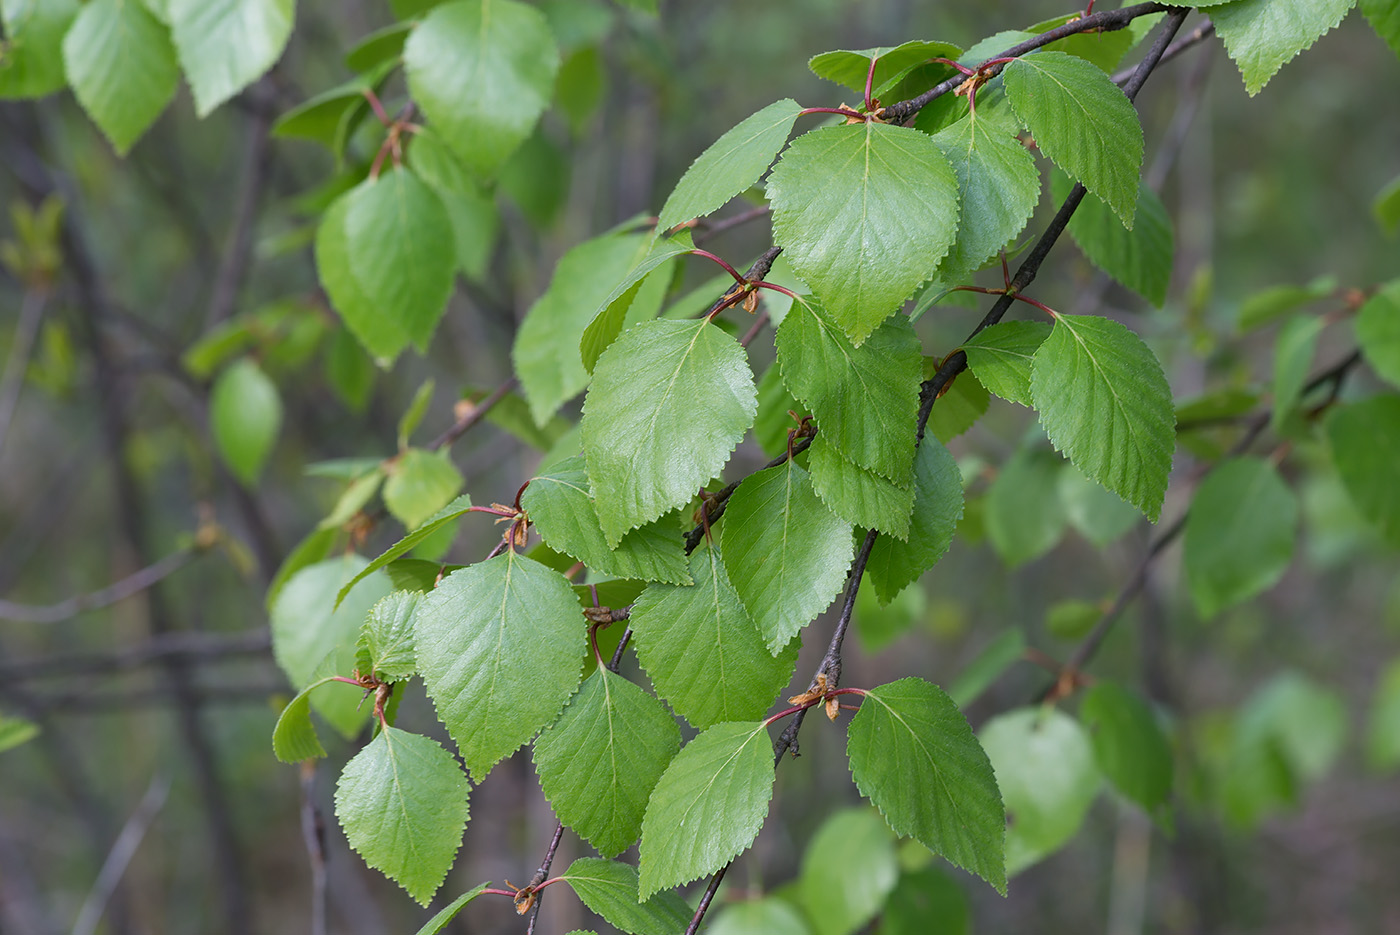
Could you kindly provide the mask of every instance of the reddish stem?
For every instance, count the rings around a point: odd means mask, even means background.
[[[696,249],[692,251],[693,255],[700,256],[711,260],[719,265],[734,278],[735,282],[741,285],[747,285],[748,281],[731,265],[726,261],[711,252],[701,249]]]
[[[796,301],[801,301],[798,295],[786,288],[780,285],[763,281],[756,281],[751,284],[757,288],[764,288],[776,291],[789,297]]]
[[[504,890],[493,888],[486,888],[481,891],[483,894],[500,895],[510,897],[514,899],[516,893],[512,891]]]
[[[798,116],[821,113],[824,114],[834,114],[849,118],[862,116],[850,110],[827,107],[813,107],[800,110]]]
[[[494,516],[505,518],[512,518],[518,513],[496,509],[492,507],[474,506],[467,507],[467,512],[480,512],[487,513]]]
[[[872,57],[866,80],[864,96],[866,112],[872,112],[876,109],[872,97],[873,77],[879,60],[878,56]]]
[[[970,77],[976,74],[975,70],[956,61],[947,58],[937,57],[930,61],[946,64],[952,67],[964,75]]]
[[[749,293],[743,289],[734,289],[734,291],[726,297],[706,317],[706,321],[711,321],[721,313],[729,308],[741,303]]]
[[[393,122],[383,107],[382,104],[373,90],[369,88],[365,88],[362,92],[372,109],[376,117],[386,129]]]
[[[1013,299],[1025,302],[1045,312],[1053,318],[1058,319],[1059,315],[1056,311],[1040,302],[1022,294],[1009,292],[1005,289],[991,289],[975,286],[957,286],[948,291],[967,291],[990,295],[1008,295]]]

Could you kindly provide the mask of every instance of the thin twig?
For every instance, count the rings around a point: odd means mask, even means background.
[[[72,930],[73,935],[93,935],[110,899],[151,825],[165,802],[171,786],[170,776],[158,773],[153,777],[137,807],[121,830],[81,908]]]
[[[315,785],[317,766],[315,759],[309,759],[300,763],[301,816],[301,829],[311,871],[311,912],[310,935],[326,935],[327,883],[324,818],[316,802]]]
[[[512,376],[486,396],[464,411],[457,421],[427,446],[428,450],[435,451],[451,445],[470,429],[485,418],[491,409],[519,385],[518,377]]]
[[[1216,33],[1213,22],[1206,20],[1200,24],[1187,34],[1173,42],[1162,55],[1159,64],[1172,60]],[[1131,66],[1114,74],[1111,80],[1120,85],[1126,83],[1136,70],[1136,66]]]
[[[98,591],[76,596],[54,604],[41,606],[21,604],[0,599],[0,619],[24,623],[51,624],[65,621],[85,611],[103,608],[135,595],[151,587],[185,565],[195,553],[192,549],[184,549],[167,556],[154,564],[140,570]]]
[[[53,677],[96,676],[115,674],[154,664],[163,664],[168,658],[179,658],[187,665],[216,665],[248,657],[269,656],[271,648],[270,630],[263,627],[242,633],[225,635],[194,632],[177,632],[156,636],[141,643],[102,653],[87,652],[63,653],[0,664],[0,681],[6,684]]]
[[[716,220],[698,219],[697,227],[692,240],[697,244],[707,241],[729,230],[743,225],[757,219],[768,216],[771,212],[771,205],[764,204],[732,216]]]
[[[22,390],[31,352],[35,342],[47,303],[48,290],[39,288],[30,288],[24,295],[17,324],[3,373],[0,377],[0,451],[3,451],[4,443]]]
[[[562,820],[557,822],[555,831],[545,857],[541,864],[527,886],[527,888],[537,887],[547,879],[554,858],[562,838],[564,827]],[[540,911],[544,893],[540,892],[536,896],[526,931],[526,935],[533,935]]]
[[[235,206],[233,223],[226,249],[212,288],[205,324],[206,329],[219,325],[233,314],[239,293],[246,278],[251,259],[258,210],[271,161],[270,132],[273,120],[273,94],[269,78],[263,78],[245,93],[251,116],[246,132],[246,145],[242,176]]]

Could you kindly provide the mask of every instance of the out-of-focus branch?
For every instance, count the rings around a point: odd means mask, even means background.
[[[48,297],[48,289],[32,288],[26,292],[22,301],[19,317],[4,370],[0,377],[0,449],[1,453],[19,399],[30,357],[42,320]]]
[[[24,623],[51,624],[67,620],[85,611],[103,608],[131,597],[151,587],[185,565],[195,553],[189,548],[174,553],[100,590],[70,598],[54,604],[41,606],[20,604],[0,599],[0,619]]]
[[[178,658],[186,665],[213,665],[245,658],[270,656],[271,647],[270,631],[265,627],[234,635],[210,634],[194,632],[175,632],[154,637],[142,643],[102,653],[85,652],[60,654],[0,664],[0,680],[7,684],[53,677],[100,676],[128,671]]]
[[[166,801],[172,783],[168,775],[159,774],[152,779],[137,807],[120,832],[83,904],[72,929],[73,935],[93,935],[111,897],[155,818]]]

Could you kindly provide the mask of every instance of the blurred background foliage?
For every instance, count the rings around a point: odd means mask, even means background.
[[[1054,2],[663,2],[659,18],[596,0],[541,0],[565,54],[558,101],[477,214],[482,235],[431,348],[380,372],[342,329],[319,288],[309,246],[321,209],[365,172],[379,142],[377,123],[363,119],[338,161],[322,146],[272,133],[277,116],[349,78],[344,52],[394,18],[386,0],[302,3],[289,47],[273,71],[212,116],[197,120],[187,89],[122,160],[67,93],[0,104],[0,202],[9,208],[7,270],[0,277],[0,358],[24,379],[0,448],[0,591],[6,607],[55,605],[176,555],[190,558],[157,586],[106,607],[48,622],[0,621],[0,713],[37,723],[38,735],[0,757],[0,932],[66,932],[93,892],[112,892],[100,930],[115,932],[305,932],[310,894],[302,794],[328,817],[330,780],[354,747],[337,740],[319,778],[276,763],[267,738],[289,688],[269,654],[263,593],[288,552],[332,510],[345,484],[305,472],[316,461],[393,456],[400,418],[425,380],[433,381],[418,444],[452,424],[454,402],[508,379],[510,339],[565,249],[626,219],[654,212],[693,157],[731,125],[776,98],[833,107],[847,96],[804,68],[813,53],[930,38],[962,44],[1070,11]],[[1400,929],[1400,898],[1389,881],[1400,858],[1396,733],[1400,612],[1395,557],[1352,511],[1319,443],[1297,430],[1294,477],[1304,500],[1303,538],[1284,580],[1260,598],[1203,620],[1188,597],[1175,547],[1153,566],[1146,588],[1093,667],[1096,675],[1140,686],[1170,716],[1179,776],[1172,816],[1156,822],[1110,795],[1099,795],[1072,843],[1014,879],[1008,901],[901,848],[902,899],[945,906],[946,931],[1023,931],[1383,931]],[[1256,393],[1272,375],[1274,326],[1240,333],[1240,310],[1269,286],[1314,286],[1304,310],[1322,316],[1343,306],[1342,295],[1396,275],[1397,242],[1378,233],[1369,205],[1400,164],[1400,62],[1354,15],[1251,100],[1215,41],[1161,69],[1141,97],[1149,165],[1167,147],[1163,198],[1177,227],[1170,298],[1160,311],[1101,279],[1068,243],[1056,249],[1034,292],[1055,309],[1113,314],[1143,333],[1163,360],[1178,400],[1225,387]],[[1057,461],[1036,454],[1041,437],[1028,411],[995,400],[976,427],[953,443],[974,496],[951,554],[888,608],[863,589],[845,682],[865,686],[912,673],[950,686],[988,646],[1066,656],[1137,563],[1150,531],[1079,509],[1084,495]],[[716,930],[784,907],[740,900],[786,886],[822,889],[804,852],[827,816],[862,821],[834,732],[810,729],[798,763],[779,772],[774,817],[732,875]],[[554,825],[526,757],[516,756],[473,796],[471,826],[444,895],[486,880],[528,879]],[[284,414],[265,471],[247,486],[212,453],[209,399],[217,374],[236,354],[251,354],[274,383]],[[409,932],[424,915],[347,850],[332,819],[327,822],[330,931]],[[476,502],[508,501],[540,456],[516,435],[524,410],[503,406],[451,451]],[[1045,690],[1045,671],[1017,662],[966,709],[975,728]],[[954,348],[982,311],[947,305],[922,316],[918,328],[930,353]],[[988,495],[1016,452],[1022,481],[1046,492],[1039,518]],[[736,228],[709,246],[740,265],[771,242],[764,222]],[[1177,453],[1179,477],[1232,442],[1228,428],[1191,433]],[[95,884],[123,827],[150,826],[120,881]],[[546,899],[542,932],[596,924],[570,895]],[[483,554],[498,531],[478,521],[437,552],[465,562]],[[520,931],[508,907],[476,903],[457,931]],[[1350,324],[1328,317],[1314,370],[1350,353]],[[374,554],[400,534],[391,520],[360,524],[361,551]],[[402,714],[426,729],[434,720],[420,690],[404,699]],[[397,75],[380,92],[392,112],[407,96]],[[752,470],[764,456],[747,442],[731,470]],[[671,287],[682,292],[710,279],[698,264]],[[1200,106],[1184,135],[1174,128],[1185,102]],[[567,835],[558,866],[588,849]],[[1186,500],[1174,486],[1164,516],[1179,516]],[[1357,377],[1345,392],[1364,396],[1370,376]],[[1019,520],[998,534],[998,509]]]

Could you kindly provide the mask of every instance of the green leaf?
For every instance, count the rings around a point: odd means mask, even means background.
[[[1053,708],[1021,708],[989,720],[980,733],[982,743],[992,763],[1007,811],[1006,868],[1013,875],[1055,851],[1075,835],[1098,791],[1101,779],[1095,766],[1091,744],[1083,728],[1073,718]]]
[[[1396,54],[1400,56],[1400,3],[1395,0],[1359,0],[1360,9],[1378,36],[1389,45]]]
[[[1005,822],[1002,801],[991,765],[961,712],[942,690],[918,678],[906,678],[877,687],[866,693],[849,727],[847,748],[852,776],[861,793],[871,800],[898,834],[911,836],[935,853],[989,881],[1003,896],[1007,888],[1002,856]]]
[[[869,808],[852,808],[837,812],[824,821],[804,851],[797,892],[815,935],[847,935],[860,929],[878,913],[898,881],[899,867],[893,836],[885,822]]]
[[[775,896],[731,903],[715,914],[707,930],[708,935],[811,935],[811,930],[802,915],[785,899]]]
[[[903,875],[885,905],[876,935],[971,935],[971,911],[966,894],[958,884],[937,867],[929,866]]]
[[[363,675],[373,674],[383,680],[398,683],[416,674],[416,657],[414,643],[414,618],[421,596],[417,591],[398,590],[375,603],[360,631],[356,646],[356,669]]]
[[[750,845],[766,819],[775,775],[771,742],[763,722],[725,722],[711,726],[686,745],[666,769],[651,796],[644,821],[639,851],[639,892],[642,899],[716,871]]]
[[[768,168],[786,140],[800,110],[795,101],[786,97],[758,111],[725,133],[692,163],[675,187],[662,209],[656,225],[658,230],[666,231],[683,222],[709,214],[752,186]]]
[[[205,117],[218,106],[238,93],[272,67],[281,55],[293,28],[295,0],[170,0],[169,7],[172,35],[181,66],[190,85],[199,117]]]
[[[1000,397],[1029,408],[1033,408],[1030,386],[1033,356],[1051,332],[1051,326],[1043,322],[1010,321],[997,323],[981,331],[963,345],[970,369],[985,388]]]
[[[907,544],[887,535],[877,538],[872,550],[866,573],[882,603],[886,604],[939,561],[951,544],[955,528],[963,513],[964,500],[961,474],[951,454],[936,438],[925,437],[918,450],[915,461],[914,502]]]
[[[210,393],[210,425],[217,450],[233,474],[246,486],[254,487],[275,444],[281,426],[283,411],[281,400],[275,385],[251,358],[242,358],[226,368],[215,381]]]
[[[1400,387],[1400,278],[1387,284],[1367,301],[1359,311],[1355,324],[1357,339],[1364,358],[1379,376],[1395,386]]]
[[[560,56],[544,15],[535,8],[512,0],[459,0],[435,8],[414,29],[405,46],[404,56],[410,93],[432,123],[478,178],[492,176],[529,136],[552,96]]]
[[[314,247],[317,275],[332,305],[350,331],[369,354],[382,366],[388,366],[410,341],[402,321],[384,314],[362,287],[352,270],[352,262],[346,229],[346,218],[352,205],[353,191],[337,199],[326,211],[317,229]]]
[[[1066,518],[1071,526],[1098,548],[1103,549],[1120,538],[1141,520],[1141,513],[1118,496],[1086,477],[1077,470],[1061,470],[1058,479],[1058,494]]]
[[[1100,198],[1088,194],[1071,219],[1068,229],[1079,248],[1094,265],[1125,287],[1134,291],[1160,309],[1165,302],[1172,272],[1174,252],[1174,236],[1170,219],[1160,197],[1143,183],[1139,183],[1134,224],[1131,230],[1125,230],[1118,218]],[[1072,186],[1067,177],[1057,172],[1053,187],[1055,200],[1062,201],[1067,197]]]
[[[41,730],[37,724],[25,718],[10,715],[0,714],[0,753],[22,745],[37,736]]]
[[[589,482],[583,456],[575,455],[561,461],[531,479],[520,502],[544,540],[550,547],[582,561],[592,571],[619,577],[690,585],[687,560],[673,523],[660,522],[648,524],[625,534],[615,549],[609,549],[589,492]]]
[[[563,575],[509,549],[502,555],[449,574],[420,604],[416,617],[417,663],[429,693],[472,775],[480,782],[495,763],[525,743],[554,718],[578,686],[588,631],[574,595]]]
[[[1043,48],[1073,55],[1089,61],[1102,70],[1111,74],[1118,66],[1122,59],[1138,40],[1138,36],[1132,27],[1137,24],[1136,19],[1128,28],[1107,32],[1096,30],[1069,36],[1051,43]],[[1071,13],[1035,24],[1028,31],[1037,34],[1042,34],[1080,17],[1082,13]],[[1150,15],[1146,19],[1161,19]]]
[[[269,585],[265,598],[265,606],[270,609],[287,581],[299,570],[329,557],[334,549],[339,535],[339,529],[322,529],[318,528],[313,530],[296,545],[282,562]]]
[[[406,448],[413,433],[421,423],[432,400],[436,380],[428,377],[419,387],[406,410],[400,418],[397,429],[397,443],[401,450]]]
[[[1400,176],[1397,176],[1378,192],[1372,204],[1372,213],[1385,235],[1393,237],[1400,228]]]
[[[1031,392],[1049,439],[1084,473],[1143,511],[1153,523],[1159,518],[1175,445],[1175,416],[1168,384],[1156,357],[1138,337],[1121,324],[1103,317],[1058,315],[1051,334],[1033,357]]]
[[[337,606],[360,579],[378,570],[411,550],[437,532],[447,524],[453,522],[468,511],[471,506],[470,495],[464,494],[457,497],[431,517],[382,553],[372,561],[341,590],[336,599]]]
[[[338,591],[365,566],[365,559],[355,554],[347,554],[308,565],[291,576],[269,608],[274,657],[294,687],[301,690],[327,673],[349,676],[355,667],[356,645],[361,625],[373,605],[392,590],[388,576],[380,571],[359,582],[338,606],[333,602]],[[347,692],[320,692],[311,696],[311,705],[336,730],[348,738],[354,736],[368,715],[368,710],[359,710],[361,693]]]
[[[968,374],[949,383],[931,412],[926,430],[945,445],[971,428],[987,410],[990,403],[990,395],[973,374]],[[935,362],[936,358],[926,358],[925,374],[931,377],[937,368],[928,365]]]
[[[279,761],[290,764],[309,759],[324,758],[327,754],[320,741],[310,717],[311,692],[317,688],[333,681],[333,675],[318,679],[304,688],[288,703],[279,716],[274,728],[272,739],[273,751]]]
[[[1122,90],[1099,68],[1080,58],[1060,52],[1044,51],[1009,62],[1003,73],[1006,91],[1012,110],[1033,135],[1040,149],[1057,165],[1109,205],[1127,228],[1132,229],[1139,188],[1138,176],[1143,154],[1143,135],[1136,111]]]
[[[976,700],[984,691],[1013,665],[1023,658],[1026,645],[1024,631],[1014,627],[1005,631],[980,652],[963,670],[950,686],[948,692],[955,704],[963,708]]]
[[[541,733],[534,743],[534,760],[543,791],[559,818],[605,856],[614,857],[637,841],[649,796],[661,774],[680,747],[680,733],[674,719],[656,699],[631,682],[599,665],[584,682],[556,722]]]
[[[1391,771],[1400,765],[1400,661],[1392,661],[1379,677],[1371,705],[1368,720],[1366,751],[1369,766],[1378,771]]]
[[[388,726],[347,764],[336,787],[335,810],[350,845],[366,862],[400,884],[417,902],[426,906],[441,885],[455,858],[469,815],[468,801],[469,785],[455,758],[436,741]]]
[[[388,465],[389,476],[384,485],[383,496],[385,507],[411,531],[436,515],[456,496],[462,485],[463,478],[451,460],[450,450],[445,448],[435,452],[410,447]]]
[[[1393,545],[1400,546],[1400,396],[1385,395],[1335,408],[1325,422],[1335,465],[1351,500],[1361,515]]]
[[[622,235],[614,234],[590,239],[570,249],[557,263],[548,288],[530,308],[517,333],[511,357],[536,424],[543,425],[566,402],[587,387],[590,373],[584,368],[579,349],[581,337],[610,291],[636,264],[639,254],[645,255],[650,238],[641,234]]]
[[[447,924],[454,919],[462,909],[480,895],[491,884],[487,883],[482,883],[458,897],[436,914],[418,931],[415,935],[438,935]]]
[[[773,209],[773,230],[796,274],[811,286],[830,317],[858,347],[927,278],[954,242],[959,212],[957,178],[937,144],[929,136],[914,129],[871,123],[823,128],[805,134],[791,144],[769,177],[768,189]]]
[[[1150,706],[1136,695],[1112,682],[1100,681],[1088,690],[1081,704],[1080,717],[1089,734],[1096,762],[1106,778],[1122,794],[1140,805],[1150,813],[1168,802],[1172,790],[1174,765],[1170,745]]]
[[[785,384],[813,415],[826,442],[841,452],[847,460],[906,487],[911,479],[922,362],[919,341],[907,319],[899,317],[878,327],[860,347],[854,347],[843,332],[825,317],[819,305],[798,302],[791,309],[776,333],[777,360]]]
[[[557,73],[554,94],[556,107],[566,119],[575,138],[582,137],[597,114],[607,89],[608,79],[601,53],[597,47],[585,47],[577,49],[564,58]],[[555,9],[563,8],[557,4]]]
[[[1240,305],[1236,327],[1241,334],[1271,322],[1298,307],[1328,296],[1337,289],[1337,279],[1331,276],[1319,276],[1303,286],[1289,285],[1274,286],[1260,291],[1246,298]]]
[[[761,717],[791,678],[796,664],[798,640],[774,657],[766,650],[764,637],[749,616],[729,580],[719,545],[701,545],[690,557],[690,572],[696,583],[689,588],[653,583],[639,596],[629,621],[634,631],[637,657],[661,697],[691,724],[702,729],[722,721]]]
[[[0,18],[4,27],[4,46],[0,58],[0,99],[17,99],[38,98],[62,89],[67,82],[64,70],[63,40],[80,8],[79,0],[3,0],[0,4]]]
[[[365,91],[379,90],[393,67],[393,63],[386,63],[376,67],[373,72],[356,76],[348,81],[318,94],[280,116],[272,125],[271,135],[278,138],[300,138],[318,142],[335,151],[348,135],[350,129],[348,122],[362,118],[353,115],[370,110]]]
[[[818,434],[809,450],[809,464],[813,489],[828,508],[838,516],[860,527],[874,528],[903,540],[908,539],[915,494],[912,484],[900,486],[881,476],[856,465],[826,440],[824,435]]]
[[[703,319],[692,321],[651,320],[634,326],[604,352],[586,398],[581,425],[584,451],[597,511],[609,545],[616,546],[629,531],[691,501],[698,489],[720,471],[756,416],[756,391],[744,350],[733,337]]]
[[[1045,631],[1060,640],[1075,641],[1085,638],[1104,615],[1101,604],[1075,599],[1056,602],[1047,609],[1045,615]]]
[[[587,907],[618,929],[630,935],[672,935],[685,929],[692,918],[691,908],[678,893],[668,890],[661,892],[644,901],[639,898],[637,869],[627,864],[616,861],[585,857],[574,861],[560,878],[570,885]]]
[[[120,156],[125,154],[167,106],[178,87],[179,73],[168,29],[134,0],[94,0],[83,7],[63,40],[64,67],[79,103],[107,137]]]
[[[403,47],[412,28],[412,23],[397,22],[389,24],[366,35],[357,41],[345,54],[345,64],[352,70],[358,72],[366,72],[377,69],[385,65],[396,66],[401,62]]]
[[[753,429],[754,439],[767,455],[774,456],[786,450],[788,432],[797,428],[798,424],[789,413],[806,414],[806,410],[786,387],[783,381],[780,367],[775,361],[764,373],[757,384],[758,410]]]
[[[833,515],[813,492],[808,472],[790,461],[746,477],[732,496],[723,517],[730,581],[767,644],[770,654],[779,654],[798,632],[827,607],[842,588],[853,554],[851,524]]]
[[[1040,177],[1033,157],[1010,130],[998,121],[968,116],[932,136],[950,163],[958,179],[961,210],[957,239],[940,267],[939,277],[952,283],[964,281],[1024,227],[1039,200],[1041,188]]]
[[[1228,53],[1238,67],[1248,92],[1252,96],[1263,88],[1280,67],[1341,22],[1356,0],[1240,0],[1211,9],[1211,17]]]
[[[841,50],[822,53],[812,57],[807,64],[814,74],[858,92],[864,92],[872,60],[877,61],[871,87],[878,88],[912,66],[940,57],[956,60],[963,52],[960,48],[950,43],[938,41],[910,41],[895,47],[881,47],[855,51]],[[895,103],[894,98],[885,103]]]
[[[1013,567],[1041,556],[1053,548],[1063,534],[1066,521],[1063,506],[1058,496],[1058,477],[1063,469],[1063,461],[1052,453],[1042,449],[1022,449],[1003,465],[990,486],[986,497],[984,521],[987,533],[996,551],[1008,565]]]
[[[1324,325],[1324,318],[1300,315],[1290,319],[1280,330],[1274,346],[1273,404],[1270,425],[1276,433],[1297,407],[1310,371],[1318,339]]]
[[[645,255],[599,304],[589,324],[584,330],[579,347],[585,369],[591,374],[603,352],[614,342],[627,325],[644,319],[633,312],[633,306],[642,304],[639,297],[645,279],[649,284],[656,276],[669,280],[668,270],[661,268],[680,255],[693,252],[695,248],[688,229],[665,239],[654,239]]]

